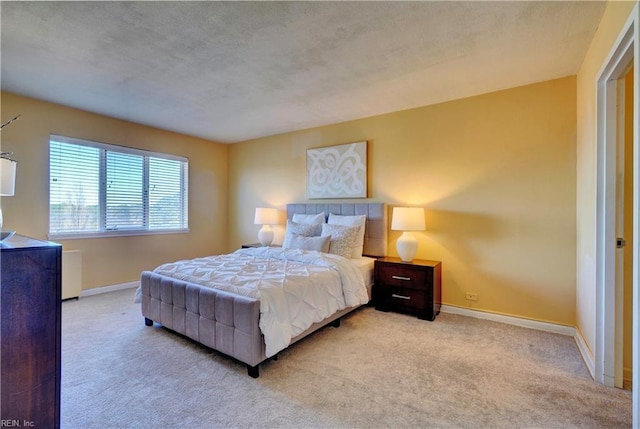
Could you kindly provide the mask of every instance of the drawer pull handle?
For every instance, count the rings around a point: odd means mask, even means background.
[[[410,277],[406,277],[393,275],[392,278],[398,280],[410,281],[411,279]]]
[[[397,298],[406,300],[410,300],[412,298],[408,296],[399,295],[395,294],[390,295],[394,298]]]

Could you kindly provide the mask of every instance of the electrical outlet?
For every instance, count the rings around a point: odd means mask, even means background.
[[[478,299],[478,294],[476,293],[466,292],[465,297],[468,300],[473,301],[477,301]]]

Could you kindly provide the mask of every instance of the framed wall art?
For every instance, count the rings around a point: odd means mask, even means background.
[[[328,198],[367,198],[367,141],[340,145],[309,149],[307,151],[306,169],[307,181],[307,198],[311,199]]]

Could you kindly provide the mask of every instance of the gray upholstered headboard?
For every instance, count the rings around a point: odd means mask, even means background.
[[[388,229],[388,214],[386,204],[382,203],[296,203],[287,205],[287,219],[291,219],[294,213],[305,214],[316,214],[324,212],[327,217],[331,213],[338,215],[366,215],[367,219],[364,242],[364,249],[363,254],[367,256],[378,257],[386,256],[387,249]]]

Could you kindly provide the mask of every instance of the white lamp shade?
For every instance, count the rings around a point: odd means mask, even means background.
[[[13,196],[15,192],[15,184],[16,170],[17,162],[13,160],[5,158],[0,157],[0,196]]]
[[[273,225],[278,224],[278,213],[277,209],[271,208],[256,208],[255,211],[254,224],[269,225]]]
[[[423,208],[403,207],[394,207],[393,209],[391,230],[410,231],[420,231],[425,230],[425,223],[424,210]]]

